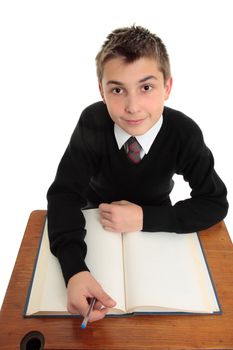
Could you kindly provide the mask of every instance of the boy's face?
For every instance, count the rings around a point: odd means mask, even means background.
[[[131,63],[126,63],[123,58],[115,58],[111,59],[104,64],[103,77],[99,85],[101,95],[107,107],[109,113],[113,121],[130,135],[135,136],[141,135],[147,132],[159,119],[163,111],[164,105],[164,101],[168,99],[172,84],[172,77],[164,83],[163,73],[159,71],[156,60],[152,58],[143,57]]]

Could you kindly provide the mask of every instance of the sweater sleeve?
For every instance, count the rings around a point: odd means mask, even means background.
[[[227,192],[226,187],[214,169],[214,161],[212,153],[205,144],[202,133],[198,126],[193,122],[192,127],[182,140],[177,157],[177,167],[175,171],[177,174],[182,175],[185,181],[188,181],[191,188],[191,198],[177,202],[174,205],[170,204],[158,206],[143,206],[144,221],[143,228],[144,231],[164,231],[181,233],[185,233],[197,231],[205,229],[224,219],[228,210],[228,203],[226,198]]]
[[[69,144],[60,162],[55,179],[49,189],[47,194],[48,206],[48,228],[50,244],[50,248],[52,252],[58,259],[60,263],[66,284],[71,277],[78,272],[88,270],[84,260],[86,255],[87,249],[84,239],[86,234],[85,227],[85,220],[81,210],[86,204],[85,193],[90,179],[95,170],[96,164],[96,156],[91,146],[91,135],[83,125],[82,117],[81,116],[79,122],[73,133]]]

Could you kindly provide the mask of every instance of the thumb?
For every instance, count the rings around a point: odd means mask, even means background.
[[[122,205],[126,205],[130,203],[131,202],[129,202],[125,200],[121,200],[119,201],[115,201],[111,202],[111,204]]]
[[[98,301],[99,301],[104,305],[102,306],[109,307],[113,307],[117,304],[116,303],[103,289],[98,289],[100,290],[96,291],[95,295]]]

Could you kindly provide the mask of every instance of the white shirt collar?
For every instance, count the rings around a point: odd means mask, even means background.
[[[136,136],[137,141],[139,142],[145,153],[146,154],[149,152],[150,148],[156,137],[162,125],[163,121],[163,116],[161,116],[159,120],[144,134],[139,136]],[[132,135],[129,134],[121,128],[116,124],[114,126],[114,132],[118,147],[120,150],[125,143]]]

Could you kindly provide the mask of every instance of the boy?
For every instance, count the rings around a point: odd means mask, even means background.
[[[118,232],[147,231],[167,231],[181,233],[186,233],[205,229],[222,220],[226,215],[228,207],[225,186],[214,170],[214,162],[212,154],[205,144],[201,131],[194,121],[180,112],[164,106],[164,101],[168,99],[172,86],[169,59],[166,49],[161,39],[144,28],[136,26],[114,30],[107,38],[96,58],[98,80],[102,101],[91,105],[83,111],[59,166],[56,177],[48,192],[48,223],[51,251],[58,257],[68,289],[68,310],[72,313],[87,314],[88,298],[94,297],[98,298],[89,321],[100,320],[115,303],[105,292],[91,274],[84,261],[87,249],[84,241],[85,233],[85,223],[81,209],[87,207],[99,207],[101,223],[105,229]],[[175,173],[182,174],[185,180],[189,182],[191,189],[191,198],[178,202],[172,207],[169,195],[173,187],[172,177]]]

